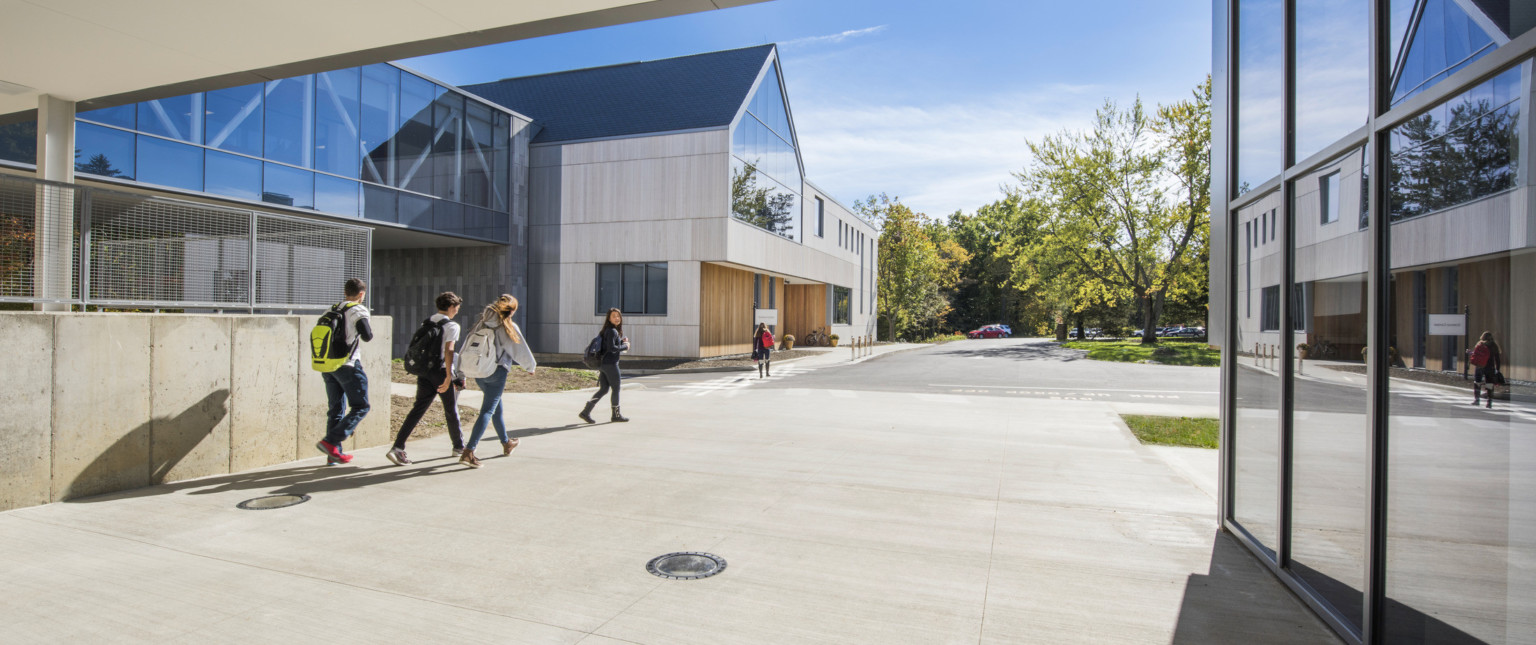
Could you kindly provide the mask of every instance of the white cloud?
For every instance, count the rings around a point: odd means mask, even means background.
[[[845,31],[835,34],[798,38],[779,43],[780,46],[791,46],[817,44],[836,44],[852,38],[878,33],[886,29],[888,25],[879,25],[872,27]]]
[[[1057,85],[1037,90],[927,106],[883,106],[861,103],[834,105],[801,105],[794,117],[809,179],[846,203],[882,192],[901,197],[904,203],[931,216],[942,216],[960,210],[968,212],[1002,197],[1001,186],[1013,182],[1012,172],[1022,170],[1030,158],[1026,143],[1066,129],[1079,130],[1091,128],[1094,110],[1102,105],[1106,93],[1099,87]]]

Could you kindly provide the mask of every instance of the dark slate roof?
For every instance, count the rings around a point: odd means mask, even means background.
[[[554,142],[711,127],[728,126],[742,104],[774,46],[764,45],[747,48],[501,80],[494,82],[461,86],[461,88],[528,117],[543,128],[535,138],[534,143]]]

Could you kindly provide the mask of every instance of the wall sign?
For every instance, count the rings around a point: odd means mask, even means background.
[[[1466,314],[1428,314],[1428,335],[1435,336],[1459,336],[1466,335]]]

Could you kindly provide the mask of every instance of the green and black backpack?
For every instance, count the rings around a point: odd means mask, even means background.
[[[335,305],[320,317],[310,336],[312,367],[317,372],[331,372],[336,370],[347,362],[355,346],[345,342],[345,311],[358,303],[345,302]]]

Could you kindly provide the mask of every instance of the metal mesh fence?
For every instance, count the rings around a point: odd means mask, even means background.
[[[71,185],[0,175],[0,300],[38,302],[69,302],[77,299],[81,215],[86,201],[83,189]],[[48,259],[40,263],[39,258]]]
[[[330,306],[339,299],[345,279],[352,277],[367,278],[369,269],[370,239],[367,229],[342,228],[304,220],[257,215],[256,303],[261,308],[287,308],[295,306]]]
[[[249,304],[251,212],[220,209],[203,205],[113,191],[95,191],[90,212],[90,250],[89,297],[92,302],[120,304],[133,303],[188,306],[231,307]]]
[[[316,309],[334,304],[347,277],[369,277],[371,238],[369,229],[133,193],[43,182],[30,178],[0,175],[0,301],[61,302],[119,307],[187,308]],[[80,253],[82,238],[87,252],[83,262]]]

